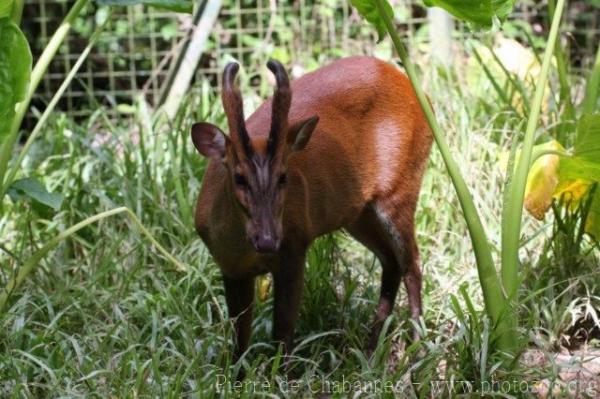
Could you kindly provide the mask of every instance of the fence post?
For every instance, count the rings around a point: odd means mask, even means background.
[[[164,110],[171,119],[175,116],[179,108],[181,102],[189,88],[192,79],[202,54],[205,50],[207,41],[221,9],[222,0],[207,0],[204,9],[200,11],[201,14],[198,23],[194,25],[189,44],[185,49],[181,62],[173,72],[173,79],[171,83],[167,88],[164,104]]]
[[[449,13],[442,9],[437,7],[428,8],[428,17],[431,54],[433,61],[438,62],[447,67],[449,67],[452,63],[453,58],[452,49],[452,35],[454,27],[454,23],[453,19]]]

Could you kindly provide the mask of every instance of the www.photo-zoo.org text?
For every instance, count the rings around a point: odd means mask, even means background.
[[[537,394],[558,388],[545,381],[525,380],[496,380],[479,382],[463,380],[448,381],[434,380],[422,383],[418,382],[410,382],[407,378],[397,381],[376,379],[372,380],[362,380],[343,377],[336,379],[330,379],[325,377],[308,381],[281,378],[276,381],[262,380],[251,380],[237,381],[228,379],[225,375],[219,374],[216,379],[215,388],[218,393],[257,393],[276,392],[284,394],[300,394],[305,393],[314,395],[325,394],[383,394],[387,393],[398,394],[407,393],[411,391],[428,391],[432,394],[448,394],[471,393],[480,394],[484,396],[488,394]],[[595,381],[572,381],[563,384],[559,387],[562,392],[576,392],[591,397],[596,397],[600,392],[600,387]]]

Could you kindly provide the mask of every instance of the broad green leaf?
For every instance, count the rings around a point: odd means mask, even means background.
[[[48,192],[41,182],[34,178],[25,178],[16,181],[8,188],[8,194],[13,202],[16,202],[20,200],[32,200],[50,207],[57,211],[60,207],[62,202],[62,197],[60,194]]]
[[[561,182],[565,182],[573,180],[580,179],[597,182],[600,182],[600,162],[593,162],[580,157],[573,157],[569,158],[565,158],[561,159],[559,169],[559,177]]]
[[[595,111],[598,103],[598,99],[600,95],[600,45],[596,50],[596,58],[587,79],[587,81],[585,84],[585,95],[583,100],[580,106],[583,113],[591,113]],[[600,0],[598,0],[599,4],[600,7]]]
[[[27,40],[19,28],[6,17],[0,20],[0,146],[8,134],[15,114],[15,105],[24,99],[26,95],[31,73],[32,63],[32,58],[30,49]]]
[[[579,120],[577,127],[577,134],[574,149],[574,157],[569,157],[561,158],[559,168],[559,185],[555,191],[554,198],[559,198],[563,197],[567,199],[571,206],[577,206],[582,197],[588,192],[592,183],[596,182],[600,182],[600,114],[583,114]]]
[[[430,7],[435,6],[443,8],[460,20],[469,22],[478,27],[488,28],[492,26],[495,20],[503,21],[511,12],[516,0],[424,0],[426,6]]]
[[[600,163],[600,113],[594,114],[585,114],[580,117],[577,128],[577,135],[574,150],[575,148],[575,155],[580,158],[597,163]]]
[[[571,157],[559,157],[555,155],[545,155],[536,160],[530,169],[526,185],[524,205],[528,212],[541,221],[551,205],[553,199],[566,199],[571,207],[577,207],[582,197],[589,191],[592,182],[600,182],[600,114],[586,114],[581,117],[578,124],[576,141],[574,151],[575,155]],[[547,150],[565,151],[563,147],[556,141],[552,141],[534,147],[534,151]]]
[[[367,20],[376,30],[378,34],[378,42],[382,40],[386,34],[386,29],[384,21],[380,17],[376,4],[374,0],[351,0],[351,4],[357,9],[361,16]],[[383,0],[385,10],[388,15],[393,19],[393,10],[391,6],[387,0]]]
[[[600,241],[600,190],[597,189],[594,195],[594,198],[591,205],[586,222],[585,231],[592,236],[597,240]]]
[[[0,0],[0,19],[10,16],[12,11],[13,0]]]
[[[111,6],[127,6],[139,4],[143,4],[155,7],[166,9],[177,12],[187,13],[191,13],[193,8],[193,4],[191,0],[96,0],[97,4],[102,6],[106,5]]]

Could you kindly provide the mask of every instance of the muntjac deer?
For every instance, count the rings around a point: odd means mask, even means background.
[[[272,272],[274,289],[274,340],[283,343],[286,354],[292,347],[294,331],[300,308],[306,252],[315,238],[342,228],[375,253],[383,268],[380,296],[368,346],[369,352],[375,349],[383,321],[391,313],[402,277],[406,286],[411,317],[418,318],[421,313],[421,274],[414,228],[414,216],[422,178],[432,142],[432,134],[409,81],[396,67],[371,57],[353,57],[340,60],[306,75],[290,84],[284,67],[276,60],[266,64],[275,75],[277,86],[274,94],[245,121],[241,94],[234,82],[239,65],[233,62],[226,66],[223,75],[222,100],[228,123],[229,135],[224,134],[218,127],[204,122],[194,124],[190,135],[199,153],[211,159],[204,176],[195,214],[196,229],[222,271],[229,316],[235,318],[236,336],[235,359],[247,349],[250,336],[255,276]]]

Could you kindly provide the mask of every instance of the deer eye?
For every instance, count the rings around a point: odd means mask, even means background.
[[[281,174],[278,181],[278,185],[281,186],[285,185],[287,182],[287,174],[285,173]]]
[[[243,187],[247,187],[248,185],[246,178],[242,175],[238,173],[235,173],[234,176],[234,181],[237,186]]]

